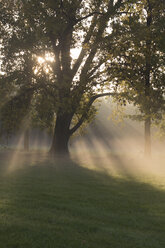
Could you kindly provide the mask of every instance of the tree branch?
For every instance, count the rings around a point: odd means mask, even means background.
[[[77,23],[85,19],[87,19],[87,18],[92,16],[96,14],[100,15],[104,15],[106,13],[97,12],[99,11],[95,11],[83,17],[76,20],[76,24]]]
[[[90,27],[88,32],[85,38],[83,43],[81,52],[80,52],[79,56],[74,65],[72,71],[72,78],[74,77],[78,70],[87,52],[86,53],[86,49],[83,48],[83,45],[87,44],[89,41],[93,33],[94,28],[96,24],[96,22],[97,16],[94,16]]]
[[[101,66],[102,65],[106,62],[104,60],[100,60],[98,64],[94,67],[93,68],[88,74],[88,76],[89,78],[93,76],[93,75]]]
[[[72,135],[83,123],[87,116],[87,114],[90,109],[90,108],[95,100],[98,98],[106,96],[113,96],[117,94],[118,93],[114,93],[110,92],[108,93],[104,93],[95,95],[91,97],[86,107],[84,112],[81,117],[77,123],[74,127],[70,129],[70,135]]]

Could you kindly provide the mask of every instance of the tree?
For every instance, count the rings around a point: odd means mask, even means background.
[[[145,128],[145,154],[150,157],[151,151],[151,123],[160,119],[165,108],[165,99],[164,101],[165,87],[164,83],[165,75],[164,73],[165,61],[164,51],[165,47],[163,41],[165,26],[165,20],[164,11],[165,3],[161,0],[158,1],[154,0],[143,0],[126,6],[121,17],[114,21],[114,29],[113,29],[115,40],[107,44],[107,48],[110,45],[114,50],[114,56],[108,61],[107,65],[113,73],[114,80],[119,82],[118,85],[123,94],[123,99],[133,103],[137,106],[140,112],[136,119],[143,120]]]
[[[28,151],[29,149],[29,136],[28,132],[29,128],[28,124],[29,120],[29,105],[31,101],[32,96],[30,92],[25,94],[21,94],[20,96],[16,96],[11,99],[2,106],[0,110],[0,136],[6,136],[7,139],[20,130],[20,129],[24,131],[24,150]]]
[[[4,55],[4,71],[8,74],[14,75],[15,94],[19,94],[21,89],[23,92],[32,91],[34,96],[37,94],[42,95],[44,92],[51,100],[55,114],[55,126],[50,154],[63,153],[68,154],[68,141],[72,134],[81,126],[84,121],[88,119],[91,107],[93,103],[97,98],[112,94],[112,85],[107,80],[104,68],[107,58],[101,48],[107,37],[111,38],[111,23],[120,10],[123,5],[129,1],[120,0],[100,1],[102,0],[82,1],[76,0],[72,1],[66,0],[44,0],[40,1],[34,0],[24,1],[18,0],[13,3],[12,11],[9,11],[9,7],[5,2],[1,2],[5,15],[2,16],[1,21],[3,25],[2,39]],[[47,60],[47,64],[49,68],[47,72],[43,69],[41,73],[35,73],[35,67],[31,65],[30,83],[25,85],[20,75],[16,76],[15,71],[22,72],[21,75],[29,77],[25,71],[21,66],[26,64],[23,58],[26,54],[30,54],[31,60],[39,56],[45,58],[49,53],[54,59],[51,64]],[[80,52],[77,60],[71,56],[71,50],[79,46]],[[111,91],[108,93],[103,93],[105,88]],[[15,86],[17,81],[22,85]],[[72,122],[78,117],[77,123]],[[12,3],[8,0],[7,3]],[[21,69],[18,69],[20,64]]]

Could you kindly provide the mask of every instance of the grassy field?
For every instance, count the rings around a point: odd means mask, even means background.
[[[165,248],[165,182],[161,181],[160,186],[154,186],[154,184],[128,176],[113,177],[107,174],[85,168],[76,163],[63,161],[64,162],[39,161],[36,159],[30,162],[31,154],[26,154],[22,167],[19,160],[20,156],[17,156],[17,160],[13,157],[9,158],[9,154],[1,152],[0,159],[0,248]],[[15,166],[13,170],[9,167],[14,160],[19,166]]]

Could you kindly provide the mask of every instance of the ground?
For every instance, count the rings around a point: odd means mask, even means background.
[[[14,153],[1,151],[0,157],[0,248],[7,248],[82,248],[164,248],[165,240],[164,234],[165,226],[165,181],[161,174],[159,181],[159,176],[139,176],[127,173],[122,175],[112,175],[104,170],[98,170],[86,168],[85,165],[77,162],[60,160],[54,162],[47,159],[45,155],[33,153]]]

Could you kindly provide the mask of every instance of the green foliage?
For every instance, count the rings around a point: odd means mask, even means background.
[[[165,23],[163,10],[165,6],[164,2],[160,0],[156,1],[135,1],[134,4],[123,9],[127,13],[113,21],[113,33],[114,39],[112,40],[107,39],[107,43],[106,50],[110,49],[111,56],[109,61],[107,63],[107,72],[110,73],[110,79],[113,70],[113,80],[117,87],[119,92],[123,92],[121,98],[123,98],[137,106],[142,115],[140,118],[144,120],[148,115],[153,119],[159,117],[160,113],[164,111],[164,96],[165,92],[164,79],[165,75],[164,73],[165,63],[162,42],[164,38]],[[112,47],[114,51],[112,56]],[[118,99],[121,97],[115,97]]]
[[[28,124],[29,120],[28,116],[29,112],[29,107],[31,100],[31,98],[32,96],[30,92],[29,94],[22,94],[18,96],[15,96],[11,99],[5,104],[1,107],[0,114],[0,135],[5,135],[8,137],[17,132],[20,128],[24,128],[29,125]]]
[[[4,81],[10,83],[5,87],[10,88],[11,94],[17,95],[21,90],[25,92],[29,90],[33,90],[33,99],[31,109],[33,122],[40,124],[44,127],[52,129],[53,128],[56,114],[65,115],[70,115],[72,127],[77,117],[77,121],[81,120],[81,125],[77,125],[78,128],[85,122],[90,121],[94,117],[95,109],[87,105],[86,96],[89,103],[92,97],[107,88],[107,80],[103,79],[106,75],[101,67],[107,59],[102,51],[101,46],[107,32],[107,28],[111,26],[110,21],[122,5],[122,1],[106,1],[94,0],[85,2],[76,0],[76,1],[59,0],[55,1],[50,0],[46,1],[28,0],[30,1],[15,1],[13,5],[11,1],[9,0],[5,3],[1,2],[1,6],[4,14],[0,18],[1,47],[1,51],[3,58],[2,69],[5,74]],[[70,58],[71,49],[78,47],[82,49],[81,53],[78,59]],[[46,54],[51,54],[54,58],[53,62],[46,60]],[[36,59],[40,56],[44,59],[44,63],[39,63]]]
[[[53,104],[52,103],[51,98],[49,98],[44,94],[41,93],[34,96],[31,109],[31,123],[33,127],[37,127],[42,129],[46,129],[48,132],[52,133],[53,131],[55,120],[55,108]]]

